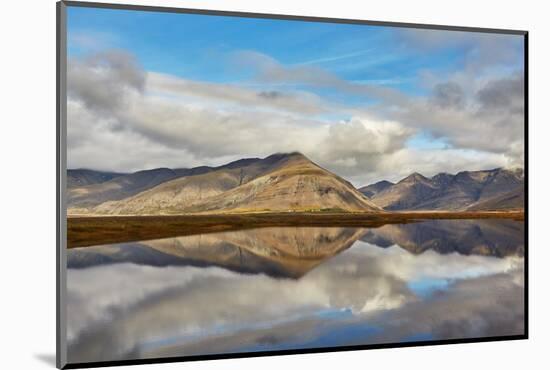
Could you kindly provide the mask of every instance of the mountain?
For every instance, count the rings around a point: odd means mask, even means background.
[[[102,183],[125,174],[120,173],[110,172],[105,172],[86,169],[73,169],[67,171],[67,186],[69,189],[72,188]]]
[[[258,158],[250,158],[248,159],[243,159],[218,167],[213,167],[203,166],[186,169],[178,169],[160,168],[149,170],[144,170],[129,174],[120,174],[106,181],[92,183],[81,186],[76,186],[68,187],[68,201],[69,207],[85,209],[91,207],[110,201],[114,201],[127,198],[147,190],[167,181],[184,177],[201,175],[222,169],[237,169],[254,163],[261,160]],[[75,171],[81,170],[68,170],[68,177]]]
[[[68,189],[68,203],[69,207],[87,207],[100,204],[105,201],[122,199],[133,195],[157,185],[165,181],[178,177],[178,171],[166,168],[157,168],[159,169],[146,170],[115,177],[107,181]]]
[[[285,156],[281,163],[277,168],[242,185],[216,196],[208,198],[184,209],[189,212],[236,212],[259,211],[320,211],[329,210],[350,212],[357,211],[380,211],[381,209],[371,202],[348,182],[315,164],[301,154],[294,153]]]
[[[153,214],[159,212],[176,212],[212,196],[217,195],[243,184],[277,167],[286,157],[282,155],[273,155],[263,159],[255,158],[243,159],[215,168],[211,168],[207,171],[196,171],[188,172],[182,176],[163,183],[120,201],[114,201],[106,202],[96,207],[95,211],[99,213],[116,214]]]
[[[376,183],[366,186],[362,187],[358,189],[361,193],[370,198],[375,195],[393,185],[394,185],[394,183],[384,180],[383,180]]]
[[[488,199],[475,203],[466,209],[470,210],[495,210],[518,209],[524,209],[524,184],[511,191],[497,195]]]
[[[347,181],[319,166],[300,153],[276,153],[265,158],[245,158],[217,167],[203,166],[185,169],[160,168],[125,174],[87,170],[68,170],[68,214],[141,215],[196,213],[221,213],[310,211],[373,212],[388,210],[498,210],[523,208],[524,178],[523,170],[498,169],[479,171],[463,171],[456,174],[441,173],[429,178],[415,172],[396,183],[382,181],[357,189]]]
[[[524,178],[522,170],[510,170],[498,168],[493,170],[477,171],[464,171],[454,175],[442,173],[429,178],[417,173],[412,174],[393,185],[385,186],[382,190],[375,192],[368,198],[374,203],[387,210],[464,210],[475,204],[479,204],[492,198],[497,198],[509,192],[516,192],[518,199],[522,198]],[[506,207],[506,203],[502,201],[499,207]],[[378,183],[363,188],[375,187]],[[518,200],[513,207],[518,208]]]
[[[400,209],[411,209],[424,200],[429,198],[436,190],[435,186],[430,180],[418,173],[414,173],[391,186],[390,186],[370,198],[374,203],[385,209],[393,210]]]
[[[162,214],[226,212],[289,211],[326,211],[330,210],[351,211],[378,211],[382,210],[371,202],[348,182],[313,163],[300,153],[273,154],[263,159],[254,158],[240,160],[220,167],[204,169],[200,171],[159,169],[164,175],[164,182],[160,177],[153,177],[158,183],[151,186],[151,181],[131,182],[129,187],[125,181],[127,177],[117,178],[102,184],[84,187],[88,192],[90,188],[107,188],[110,199],[106,199],[103,192],[96,192],[91,203],[89,193],[85,195],[89,203],[80,203],[87,207],[84,211],[89,213],[126,215],[145,214]],[[74,213],[82,212],[82,207],[72,209]],[[121,183],[126,186],[113,187]]]

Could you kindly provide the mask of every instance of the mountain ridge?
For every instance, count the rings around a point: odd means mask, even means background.
[[[499,168],[475,171],[461,171],[455,174],[441,172],[429,178],[416,171],[394,183],[384,180],[356,189],[350,182],[318,165],[299,152],[276,153],[263,158],[254,157],[238,159],[216,167],[204,166],[171,169],[165,167],[139,171],[130,174],[84,169],[67,170],[68,214],[134,215],[209,213],[290,212],[367,212],[433,210],[462,211],[515,210],[524,208],[524,174],[522,169],[507,169]]]
[[[235,161],[219,167],[203,167],[198,171],[194,169],[180,169],[168,174],[162,169],[148,171],[161,171],[164,178],[156,183],[155,178],[141,181],[127,181],[127,188],[117,189],[107,195],[112,199],[94,195],[91,201],[86,201],[86,190],[93,186],[81,188],[83,201],[70,203],[69,213],[82,213],[124,215],[230,212],[301,211],[316,211],[333,210],[347,212],[381,212],[381,208],[372,203],[349,182],[319,166],[299,152],[278,153],[262,158],[248,158]],[[125,179],[118,178],[96,186],[102,188],[110,186],[112,182],[123,187]],[[73,194],[79,191],[72,188]]]
[[[386,186],[381,190],[370,195],[368,191],[379,182],[360,188],[368,190],[363,193],[376,204],[387,210],[474,210],[473,205],[507,193],[516,191],[516,198],[522,198],[523,190],[519,191],[524,183],[524,174],[522,169],[513,169],[495,168],[490,170],[468,171],[460,171],[454,175],[447,173],[439,173],[431,177],[426,177],[416,172],[404,178],[392,185]],[[494,210],[507,209],[506,203],[502,202],[493,206]],[[524,207],[517,207],[522,202],[518,199],[514,201],[515,209]]]
[[[71,169],[67,170],[67,187],[69,188],[81,186],[85,186],[105,182],[111,180],[116,177],[126,175],[125,173],[121,173],[110,171],[102,171],[94,170],[83,168],[78,168],[76,169]]]

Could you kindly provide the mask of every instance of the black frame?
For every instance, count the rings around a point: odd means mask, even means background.
[[[91,368],[100,367],[181,362],[239,358],[349,351],[373,349],[414,347],[437,345],[491,342],[528,339],[529,325],[528,277],[529,225],[528,221],[529,197],[528,159],[529,155],[528,114],[529,108],[528,91],[528,31],[522,30],[500,29],[423,24],[320,17],[228,11],[122,4],[76,1],[62,1],[56,3],[57,28],[56,99],[56,113],[57,131],[56,154],[57,181],[56,192],[57,205],[56,216],[56,273],[56,366],[60,369]],[[525,146],[524,163],[525,188],[524,275],[524,335],[514,335],[456,339],[432,340],[418,342],[386,343],[302,349],[230,353],[127,360],[103,361],[80,363],[67,363],[65,336],[66,329],[64,300],[66,285],[66,213],[65,200],[66,178],[66,68],[67,64],[66,47],[67,30],[66,25],[66,10],[67,6],[78,7],[97,8],[157,12],[272,19],[315,22],[349,24],[454,31],[519,35],[524,37],[524,142]]]

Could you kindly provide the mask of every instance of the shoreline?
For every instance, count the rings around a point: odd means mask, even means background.
[[[207,214],[165,215],[115,216],[93,215],[68,215],[67,220],[67,248],[81,247],[174,237],[228,231],[267,227],[379,227],[387,224],[416,222],[424,220],[479,219],[510,219],[523,222],[525,216],[523,210],[511,210],[509,211],[407,211],[370,213],[292,212],[270,213]]]

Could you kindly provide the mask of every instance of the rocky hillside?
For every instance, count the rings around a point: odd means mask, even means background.
[[[155,176],[145,176],[141,173],[120,177],[103,183],[70,190],[71,198],[69,213],[82,213],[128,215],[196,213],[214,213],[280,211],[380,211],[381,209],[370,201],[347,181],[318,166],[300,153],[277,154],[261,159],[256,158],[240,160],[218,168],[202,167],[200,171],[195,169],[181,170],[158,169]]]
[[[470,206],[467,210],[485,210],[489,211],[494,210],[504,210],[523,209],[525,204],[524,189],[524,185],[522,185],[509,192],[503,194],[499,194],[488,199],[477,202]]]
[[[303,155],[295,153],[285,158],[284,163],[276,169],[245,184],[226,192],[197,203],[185,210],[192,212],[211,212],[218,211],[227,212],[268,211],[321,211],[325,210],[344,211],[380,211],[381,209],[372,203],[348,182],[313,163]]]
[[[102,183],[113,179],[117,177],[125,175],[120,173],[99,171],[92,170],[86,169],[73,169],[67,171],[67,185],[68,189]]]
[[[349,212],[379,212],[385,210],[516,210],[524,207],[524,170],[497,169],[480,171],[465,171],[454,174],[442,173],[428,178],[416,172],[396,183],[381,181],[357,189],[347,181],[319,166],[300,153],[283,153],[261,158],[242,159],[217,167],[202,166],[188,169],[159,168],[126,174],[88,170],[68,170],[68,214],[145,215],[199,213],[286,212],[332,211]]]
[[[370,198],[384,190],[396,184],[393,183],[385,180],[383,180],[376,183],[366,186],[362,187],[358,189],[361,193]]]
[[[361,188],[372,202],[387,210],[439,210],[496,209],[521,208],[523,203],[523,187],[524,181],[523,170],[510,170],[498,168],[484,171],[464,171],[454,175],[442,173],[429,178],[417,173],[411,175],[394,184],[389,183],[382,186],[375,184]],[[484,205],[484,202],[494,199],[491,203]],[[371,190],[377,188],[383,188],[378,191]],[[515,200],[511,200],[510,196],[515,196]],[[498,201],[502,197],[506,198]],[[475,204],[480,205],[475,208]]]

